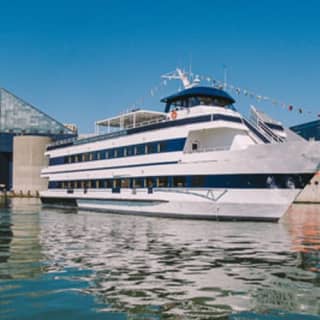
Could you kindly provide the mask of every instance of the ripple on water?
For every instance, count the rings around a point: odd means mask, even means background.
[[[259,223],[233,223],[194,221],[113,215],[59,210],[39,210],[39,205],[27,201],[14,204],[11,209],[1,209],[0,224],[0,291],[0,313],[12,318],[27,319],[26,313],[36,318],[57,316],[68,319],[72,313],[80,319],[108,316],[112,319],[143,319],[223,319],[232,315],[233,319],[272,319],[272,310],[279,310],[284,314],[319,315],[319,255],[313,246],[317,246],[320,236],[316,227],[308,221],[310,215],[305,214],[305,221],[295,212],[279,224]],[[20,306],[29,312],[20,312]]]

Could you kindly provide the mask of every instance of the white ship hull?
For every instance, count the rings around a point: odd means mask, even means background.
[[[214,220],[228,220],[277,221],[287,210],[301,190],[299,189],[249,189],[245,190],[231,189],[192,189],[178,188],[173,190],[157,188],[153,190],[153,194],[149,194],[147,189],[133,190],[121,190],[121,193],[115,194],[108,190],[88,190],[85,195],[83,190],[74,191],[72,195],[58,191],[54,194],[52,191],[48,194],[43,193],[43,197],[52,197],[55,199],[76,199],[77,206],[81,209],[107,212],[112,213],[134,214],[139,215]]]

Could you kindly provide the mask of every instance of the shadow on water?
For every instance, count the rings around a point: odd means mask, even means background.
[[[0,300],[0,311],[9,319],[74,318],[81,319],[213,319],[230,319],[234,320],[255,319],[267,320],[280,319],[319,319],[320,284],[319,280],[320,264],[319,248],[320,242],[320,206],[294,206],[279,224],[265,223],[235,223],[182,220],[114,215],[89,212],[44,209],[39,212],[39,203],[14,202],[9,209],[0,209]],[[17,309],[15,305],[23,305],[24,314]]]

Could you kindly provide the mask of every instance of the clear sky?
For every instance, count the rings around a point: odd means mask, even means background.
[[[6,88],[60,121],[77,124],[82,132],[93,131],[93,121],[114,115],[124,110],[143,97],[144,107],[162,111],[160,98],[177,90],[180,84],[172,80],[152,97],[149,90],[160,83],[160,76],[179,67],[189,68],[190,63],[194,73],[209,75],[223,80],[223,65],[227,66],[229,83],[295,106],[292,112],[270,103],[262,103],[231,92],[237,101],[237,108],[246,114],[250,102],[288,125],[315,120],[319,112],[320,82],[320,1],[307,1],[197,0],[119,1],[97,0],[84,1],[63,0],[32,0],[26,1],[0,0],[0,86]],[[301,115],[296,110],[299,106],[304,110]]]

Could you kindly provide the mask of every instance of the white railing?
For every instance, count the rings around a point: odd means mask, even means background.
[[[272,129],[267,126],[264,120],[254,107],[251,107],[251,117],[246,120],[268,140],[272,143],[280,143],[284,141],[284,139],[275,133],[274,133]]]
[[[124,127],[121,129],[119,130],[126,129],[130,129],[138,127],[142,127],[154,124],[165,122],[169,121],[169,118],[165,118],[163,119],[157,119],[146,121],[140,122],[133,124],[128,125]]]

